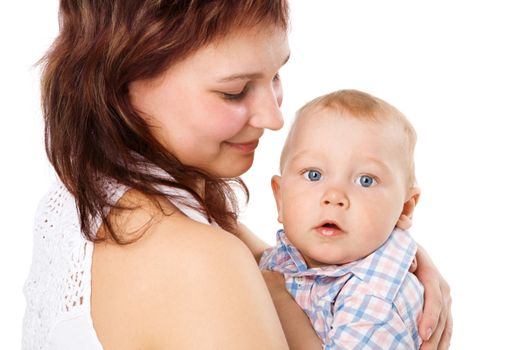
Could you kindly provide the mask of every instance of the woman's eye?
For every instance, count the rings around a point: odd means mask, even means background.
[[[273,81],[280,81],[280,74],[278,73],[277,72],[273,78]]]
[[[318,181],[322,178],[322,174],[319,171],[315,170],[308,170],[304,172],[303,175],[305,178],[306,179],[313,182]]]
[[[363,187],[370,187],[376,183],[376,180],[372,177],[368,175],[360,175],[355,181],[356,184]]]
[[[237,93],[228,93],[224,92],[222,93],[223,97],[227,100],[239,100],[245,97],[245,96],[247,92],[247,88],[245,86],[241,92]]]

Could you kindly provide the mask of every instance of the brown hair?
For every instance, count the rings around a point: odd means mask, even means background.
[[[97,240],[92,224],[95,217],[102,218],[113,239],[120,243],[126,243],[116,235],[104,214],[112,206],[99,181],[108,178],[153,197],[157,195],[169,196],[158,189],[158,185],[182,189],[190,193],[200,204],[200,210],[227,231],[235,228],[238,208],[235,194],[230,186],[232,182],[240,184],[248,197],[247,189],[239,178],[226,180],[217,178],[198,169],[187,167],[166,150],[151,134],[146,123],[132,106],[128,94],[128,85],[135,80],[153,78],[161,74],[173,63],[181,60],[205,45],[221,39],[235,30],[262,24],[276,25],[286,30],[288,23],[288,8],[285,0],[61,0],[59,16],[60,30],[57,38],[43,59],[42,88],[42,106],[45,122],[45,139],[48,158],[62,181],[75,198],[84,235],[91,241]],[[159,168],[171,175],[170,179],[151,172],[140,171],[145,162]],[[205,180],[205,198],[201,198],[194,189],[196,182]]]
[[[321,109],[332,109],[349,116],[360,119],[376,121],[389,121],[395,123],[401,127],[406,137],[408,173],[408,186],[411,187],[416,184],[414,159],[414,151],[417,138],[416,132],[409,120],[397,109],[385,101],[369,94],[358,90],[339,90],[334,92],[318,97],[310,101],[300,108],[296,114],[296,121],[302,115]],[[283,166],[284,156],[289,146],[289,136],[281,153],[281,172]],[[289,134],[291,134],[296,122],[294,121]]]

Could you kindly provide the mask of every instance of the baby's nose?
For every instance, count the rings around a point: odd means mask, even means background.
[[[341,207],[342,209],[346,209],[350,206],[349,200],[347,196],[343,191],[336,189],[328,189],[322,198],[322,205],[329,206],[334,206]]]

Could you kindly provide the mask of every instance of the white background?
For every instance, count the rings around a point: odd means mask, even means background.
[[[259,148],[254,166],[244,178],[251,190],[251,201],[243,216],[245,222],[270,244],[278,227],[269,183],[271,175],[277,172],[279,151],[295,110],[312,97],[340,88],[358,88],[391,102],[410,118],[419,134],[416,156],[417,176],[423,192],[415,216],[413,235],[428,251],[452,287],[455,327],[451,349],[516,349],[522,341],[525,289],[521,283],[523,266],[525,175],[524,165],[525,131],[522,120],[525,116],[525,23],[519,1],[452,1],[343,1],[291,0],[292,24],[290,39],[292,58],[282,71],[285,93],[283,108],[286,121],[284,130],[266,135]],[[32,221],[37,204],[53,177],[44,154],[38,85],[39,70],[33,67],[57,33],[57,0],[6,1],[0,7],[0,145],[1,159],[0,183],[3,199],[0,203],[0,335],[0,349],[19,349],[24,303],[22,288],[31,261]]]

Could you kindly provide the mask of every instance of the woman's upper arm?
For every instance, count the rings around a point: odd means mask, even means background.
[[[144,252],[142,269],[140,277],[144,285],[139,309],[144,310],[143,326],[148,328],[145,346],[154,348],[201,349],[215,348],[236,349],[287,349],[286,342],[279,320],[264,282],[250,251],[236,237],[222,230],[197,223],[186,218],[174,217],[161,221],[144,239]]]

